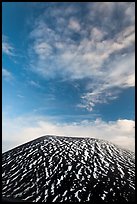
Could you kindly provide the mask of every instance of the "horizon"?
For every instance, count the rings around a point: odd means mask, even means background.
[[[2,151],[4,152],[37,138],[41,135],[76,135],[76,137],[92,137],[105,140],[121,146],[135,152],[135,6],[134,2],[38,2],[3,2],[2,5],[2,120]]]
[[[94,137],[84,136],[85,137],[79,136],[73,136],[57,135],[44,135],[40,136],[36,137],[38,138],[34,138],[30,141],[31,140],[24,142],[26,143],[20,144],[14,147],[3,152],[2,153],[4,154],[10,151],[12,151],[16,149],[26,145],[27,144],[32,142],[36,140],[39,140],[40,139],[49,137],[50,140],[52,136],[55,140],[55,138],[58,139],[56,138],[70,139],[68,138],[73,139],[83,139],[81,140],[85,139],[98,140],[96,141],[102,142],[102,141],[111,144],[109,145],[113,145],[121,149],[122,150],[130,151],[130,152],[134,153],[134,151],[130,150],[129,150],[126,148],[125,148],[118,144],[115,144],[105,139],[102,139]]]

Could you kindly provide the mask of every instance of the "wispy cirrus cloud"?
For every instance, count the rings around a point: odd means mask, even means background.
[[[15,49],[11,43],[9,41],[7,36],[3,35],[2,38],[2,52],[7,55],[10,56],[15,56]]]
[[[20,94],[17,94],[17,98],[18,97],[22,99],[24,98],[24,96]]]
[[[4,68],[2,68],[2,75],[4,79],[8,81],[12,81],[14,78],[13,74],[11,72]]]
[[[19,117],[6,120],[6,118],[3,119],[3,129],[2,127],[3,135],[3,151],[5,151],[14,147],[43,135],[56,135],[69,136],[90,137],[97,138],[109,141],[122,147],[134,151],[135,130],[135,121],[131,120],[123,119],[119,119],[116,121],[112,121],[106,122],[98,118],[94,121],[83,120],[79,122],[71,123],[57,123],[52,121],[47,118],[46,118],[35,116],[24,117],[26,116],[22,117]],[[10,143],[9,138],[9,134],[13,135],[12,139],[12,143]],[[9,124],[8,129],[6,128],[8,123]]]
[[[31,80],[27,82],[32,86],[37,88],[41,88],[40,84],[37,82],[33,80]]]
[[[135,60],[134,54],[128,55],[128,59],[126,55],[120,57],[116,61],[112,61],[111,64],[111,70],[110,68],[103,73],[103,80],[100,79],[99,83],[91,83],[89,82],[87,86],[87,92],[81,96],[82,100],[82,103],[78,105],[78,106],[82,108],[86,108],[87,110],[92,111],[94,106],[97,104],[107,103],[117,98],[122,90],[130,87],[134,87],[135,83],[135,75],[134,71],[135,63],[134,58]]]
[[[88,78],[92,81],[85,84],[86,92],[81,95],[81,103],[77,105],[90,111],[91,111],[96,104],[108,102],[117,98],[120,90],[125,88],[134,87],[135,81],[135,74],[134,51],[135,37],[134,4],[129,2],[96,2],[92,3],[85,3],[84,12],[78,3],[74,10],[73,5],[66,7],[63,4],[62,7],[56,7],[52,13],[51,12],[52,7],[47,7],[45,12],[44,12],[36,19],[34,19],[34,26],[30,34],[31,44],[29,51],[30,57],[31,70],[45,78],[54,78],[59,77],[69,80],[85,79]],[[47,19],[47,14],[49,15],[48,20]],[[64,12],[61,11],[63,7]]]

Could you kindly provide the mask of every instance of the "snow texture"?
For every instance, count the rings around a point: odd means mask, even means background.
[[[135,157],[134,153],[120,148],[117,146],[105,141],[93,138],[78,138],[54,136],[44,136],[24,144],[2,154],[2,196],[9,198],[15,198],[26,201],[37,202],[81,202],[92,201],[92,203],[96,203],[100,201],[109,202],[120,202],[135,201]]]

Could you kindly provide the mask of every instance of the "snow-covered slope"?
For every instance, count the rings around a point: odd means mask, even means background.
[[[36,202],[75,202],[92,201],[92,203],[96,203],[100,201],[112,202],[119,201],[119,202],[126,201],[134,201],[135,197],[135,157],[134,153],[122,149],[108,142],[101,140],[89,138],[77,138],[53,136],[44,136],[13,149],[2,154],[2,196],[9,198],[14,198]]]

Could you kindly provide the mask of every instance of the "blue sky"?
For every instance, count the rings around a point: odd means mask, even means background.
[[[135,33],[135,6],[133,2],[100,2],[65,3],[43,2],[45,3],[17,2],[6,2],[2,4],[2,107],[3,117],[3,147],[4,151],[17,145],[36,137],[41,136],[38,134],[50,134],[73,135],[82,136],[81,131],[85,135],[93,137],[99,137],[120,144],[124,142],[124,146],[133,150],[134,142],[134,97],[135,75],[135,59],[134,55]],[[116,131],[120,124],[119,133],[116,135],[111,134],[112,129]],[[97,132],[98,124],[102,129],[101,135]],[[16,135],[17,130],[23,132],[21,137]],[[127,130],[120,129],[127,125]],[[108,129],[110,136],[106,137]],[[10,132],[15,136],[8,136]],[[37,126],[38,132],[35,130]],[[71,126],[71,133],[69,130]]]

